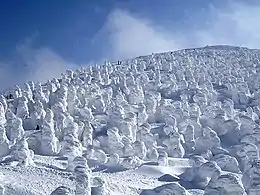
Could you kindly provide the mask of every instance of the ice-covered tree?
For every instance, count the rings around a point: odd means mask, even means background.
[[[45,117],[43,121],[42,133],[41,138],[41,154],[50,156],[55,155],[59,153],[60,147],[59,141],[55,134],[54,123],[54,115],[51,109],[46,109],[46,113]]]

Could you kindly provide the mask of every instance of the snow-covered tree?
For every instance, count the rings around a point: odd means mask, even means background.
[[[91,175],[86,167],[82,166],[76,166],[74,170],[74,174],[76,178],[76,186],[75,195],[91,195]]]

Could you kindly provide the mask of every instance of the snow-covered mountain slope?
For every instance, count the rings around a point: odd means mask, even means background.
[[[260,127],[259,123],[260,109],[260,79],[259,70],[260,50],[224,45],[217,45],[149,55],[127,60],[86,67],[74,71],[68,70],[59,77],[42,84],[31,81],[4,92],[0,97],[0,195],[40,194],[45,195],[71,194],[82,195],[137,194],[148,195],[194,195],[198,194],[213,195],[234,195],[257,194],[260,187],[260,163],[259,159]]]

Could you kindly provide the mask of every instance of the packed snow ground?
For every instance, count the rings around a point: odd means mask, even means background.
[[[129,60],[92,66],[73,71],[68,69],[60,78],[55,78],[43,84],[31,82],[25,83],[23,87],[16,86],[12,89],[4,92],[0,97],[0,195],[91,195],[118,195],[122,194],[145,195],[247,195],[256,195],[260,188],[260,162],[259,158],[260,128],[260,77],[259,70],[260,54],[259,50],[219,45],[144,56]]]
[[[63,185],[72,188],[70,189],[75,189],[75,179],[72,173],[66,171],[66,160],[56,160],[56,157],[45,157],[36,155],[34,161],[37,166],[1,166],[0,170],[3,175],[0,182],[6,186],[6,194],[11,195],[15,194],[18,195],[41,195],[50,194],[58,187]],[[178,163],[181,168],[173,168],[145,165],[136,170],[129,170],[125,171],[108,173],[104,172],[94,172],[93,176],[102,177],[109,187],[110,194],[120,195],[123,194],[136,195],[141,193],[142,189],[150,189],[168,183],[163,181],[158,181],[158,178],[166,173],[177,174],[183,171],[183,163],[177,159],[174,159],[176,166]]]

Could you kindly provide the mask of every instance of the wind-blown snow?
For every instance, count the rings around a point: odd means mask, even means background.
[[[148,55],[115,63],[109,62],[72,71],[68,70],[59,77],[43,83],[28,82],[21,87],[17,86],[11,90],[3,92],[0,98],[0,195],[56,195],[61,194],[72,195],[116,195],[122,194],[163,195],[167,194],[178,195],[247,195],[257,194],[260,188],[260,163],[259,154],[260,132],[259,118],[260,114],[260,83],[259,68],[260,54],[259,50],[221,45]]]

